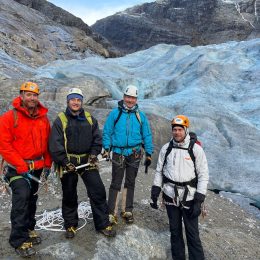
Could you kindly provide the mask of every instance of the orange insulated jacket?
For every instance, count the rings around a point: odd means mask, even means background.
[[[21,98],[18,97],[13,100],[13,106],[15,110],[11,110],[3,114],[0,118],[0,154],[11,167],[15,168],[18,174],[26,172],[29,170],[29,165],[30,161],[34,161],[34,169],[40,169],[44,167],[49,168],[51,167],[52,160],[48,150],[48,142],[50,131],[50,124],[47,115],[48,109],[44,107],[40,102],[38,105],[37,112],[33,118],[25,108],[21,106],[22,102]]]

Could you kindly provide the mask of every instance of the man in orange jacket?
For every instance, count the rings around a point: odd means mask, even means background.
[[[0,119],[0,153],[2,157],[8,165],[6,178],[12,190],[11,228],[11,232],[9,242],[19,255],[23,257],[27,257],[35,254],[36,252],[32,245],[41,243],[41,239],[34,229],[36,222],[35,218],[37,197],[38,183],[30,178],[31,175],[40,178],[42,171],[47,178],[49,173],[52,161],[48,149],[48,142],[50,130],[50,124],[47,115],[48,109],[43,106],[39,101],[39,88],[37,84],[32,82],[26,82],[20,86],[20,95],[13,100],[13,109],[3,114]]]

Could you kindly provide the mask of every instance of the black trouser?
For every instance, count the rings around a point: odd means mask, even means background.
[[[121,210],[128,212],[132,212],[133,208],[134,193],[135,185],[135,181],[138,171],[140,161],[140,157],[136,159],[134,154],[127,156],[121,165],[121,159],[119,154],[113,152],[112,175],[112,181],[110,186],[109,193],[108,205],[110,214],[116,214],[117,210],[116,208],[118,192],[120,192],[122,183],[124,176],[125,171],[125,178],[124,189],[125,191],[124,196],[126,196],[125,201],[124,209]]]
[[[12,247],[16,248],[18,247],[28,240],[29,236],[28,230],[34,230],[36,222],[35,218],[36,208],[36,203],[38,198],[38,194],[34,195],[38,189],[38,183],[32,180],[29,181],[30,185],[24,177],[14,180],[10,184],[12,191],[12,197],[11,222],[11,232],[10,236],[9,241]],[[13,168],[8,167],[8,171],[6,176],[9,182],[11,177],[18,176],[16,172]],[[37,170],[30,174],[39,178],[42,170]]]
[[[194,218],[190,218],[188,214],[188,210],[178,207],[171,205],[166,205],[166,207],[169,220],[171,236],[171,246],[172,256],[173,260],[185,260],[185,246],[183,237],[182,226],[182,218],[184,223],[189,255],[189,260],[204,260],[204,255],[203,250],[201,242],[199,235],[198,221],[198,217]],[[172,199],[163,193],[163,197],[166,202],[172,203]]]
[[[106,200],[106,193],[104,185],[99,174],[98,170],[95,169],[91,170],[85,170],[82,172],[80,174],[85,185],[87,189],[88,197],[89,197],[92,211],[95,228],[97,230],[101,230],[105,228],[109,225],[108,208]],[[62,213],[64,220],[64,225],[65,229],[66,229],[72,226],[77,227],[78,225],[78,198],[77,193],[78,173],[65,173],[61,179],[63,193],[62,206]]]

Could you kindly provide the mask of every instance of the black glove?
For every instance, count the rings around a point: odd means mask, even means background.
[[[107,149],[105,149],[101,155],[102,155],[102,158],[106,158],[104,159],[109,160],[110,154],[109,150]]]
[[[201,213],[201,205],[204,201],[205,199],[205,195],[204,195],[200,193],[196,192],[194,196],[194,200],[193,203],[188,211],[188,216],[189,214],[190,218],[194,218],[198,217]]]
[[[151,201],[150,206],[154,209],[158,209],[158,207],[157,203],[159,195],[160,195],[161,189],[160,187],[153,185],[151,191],[151,197],[152,203]]]
[[[151,165],[151,155],[147,153],[146,152],[146,156],[144,164],[147,168],[148,167]]]
[[[89,155],[88,162],[90,165],[88,166],[92,167],[96,167],[97,165],[98,159],[96,155]]]
[[[144,164],[145,166],[145,173],[148,173],[148,168],[151,164],[151,155],[147,153],[146,152],[146,156]]]
[[[69,173],[76,172],[76,170],[77,172],[76,167],[73,163],[70,162],[65,165],[65,170]]]

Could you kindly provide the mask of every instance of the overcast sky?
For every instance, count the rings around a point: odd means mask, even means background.
[[[66,0],[68,1],[60,0],[48,0],[52,3],[75,15],[75,16],[80,17],[83,21],[89,25],[93,24],[98,20],[113,14],[119,11],[122,11],[127,8],[135,5],[142,4],[146,2],[153,2],[156,0],[98,0]]]

